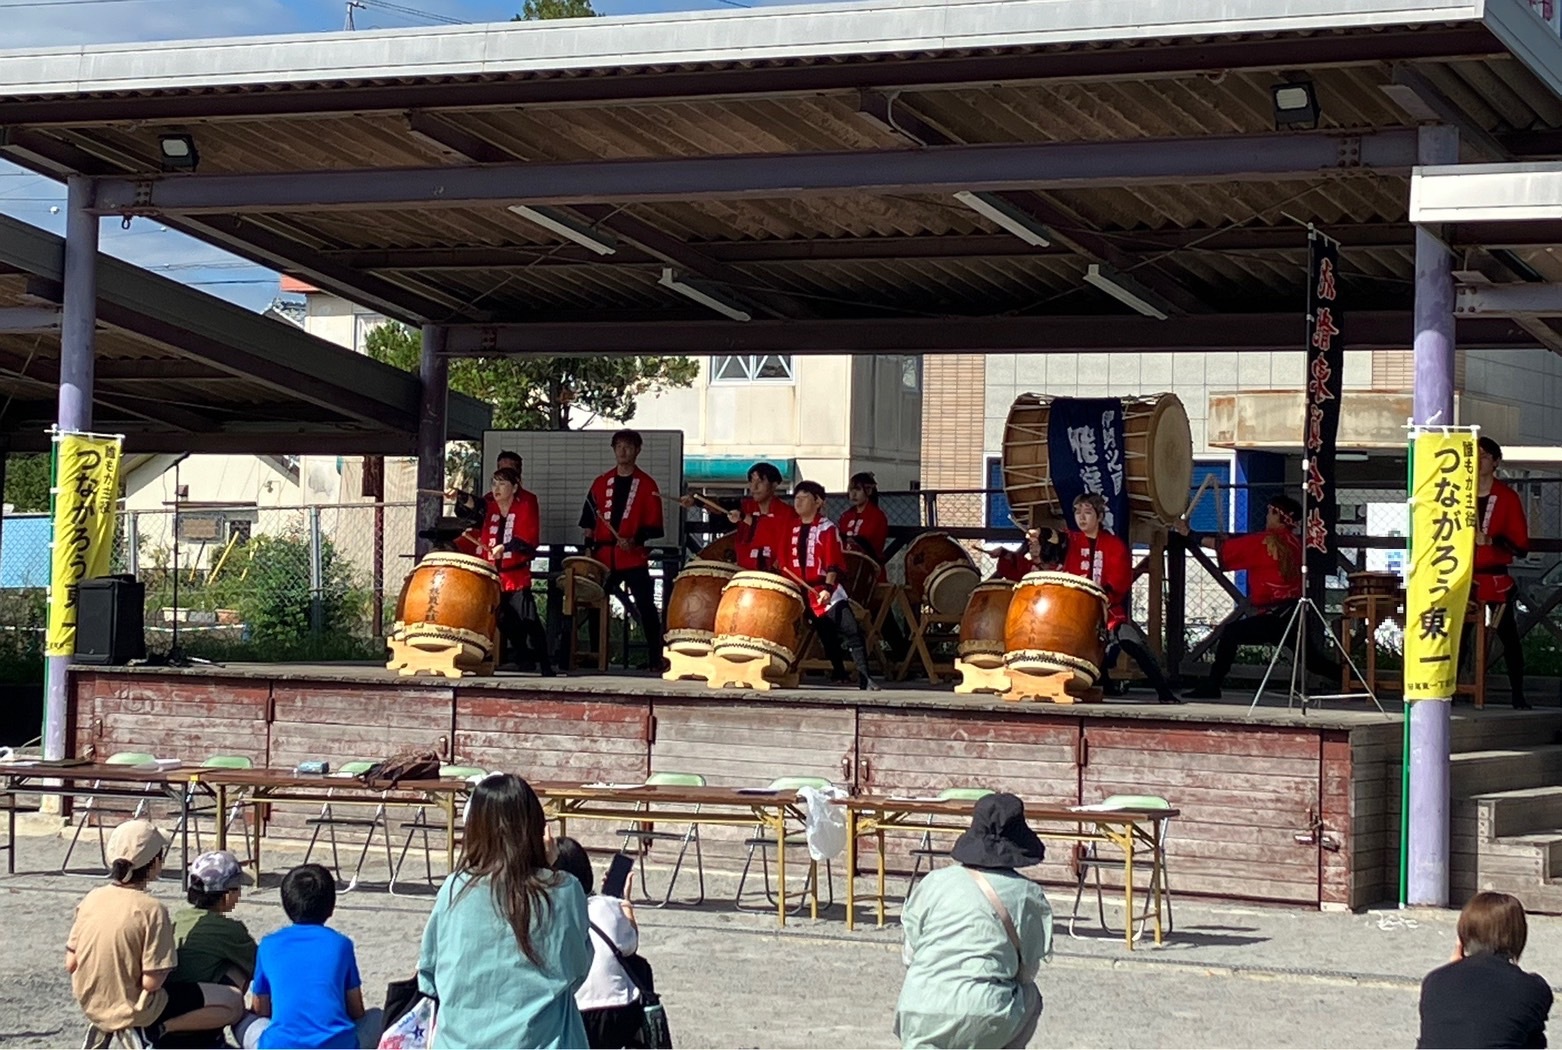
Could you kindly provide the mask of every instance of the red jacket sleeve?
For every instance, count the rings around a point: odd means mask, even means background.
[[[1479,571],[1507,567],[1517,557],[1525,556],[1530,548],[1527,524],[1521,500],[1512,488],[1501,482],[1493,485],[1491,498],[1497,502],[1492,511],[1487,544],[1476,548],[1475,569]]]
[[[833,527],[824,530],[819,539],[816,552],[818,565],[817,570],[820,581],[831,571],[837,572],[839,580],[844,578],[846,570],[845,558],[838,529]]]
[[[1260,532],[1226,538],[1219,548],[1218,557],[1220,568],[1226,571],[1244,571],[1253,569],[1270,557],[1264,545],[1265,535]]]
[[[648,475],[644,475],[644,490],[641,495],[643,510],[637,507],[641,519],[636,531],[635,541],[644,546],[649,540],[662,537],[665,533],[664,507],[657,482]]]
[[[536,494],[526,490],[517,501],[516,512],[516,525],[513,538],[520,539],[535,549],[539,545],[540,535],[540,508]]]
[[[1132,590],[1132,562],[1131,553],[1126,543],[1120,537],[1110,536],[1110,542],[1102,542],[1098,545],[1102,555],[1102,585],[1113,605],[1124,605]]]

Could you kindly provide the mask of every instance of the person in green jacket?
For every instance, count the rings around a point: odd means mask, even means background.
[[[242,992],[247,988],[254,973],[257,943],[243,923],[230,917],[242,894],[242,887],[253,881],[230,851],[215,851],[201,854],[191,863],[187,898],[189,906],[173,914],[174,932],[179,961],[169,979],[174,981],[233,985]]]
[[[589,938],[586,895],[576,877],[551,869],[557,853],[538,796],[524,780],[511,774],[494,774],[474,788],[458,866],[441,887],[423,934],[418,970],[420,991],[439,1000],[433,1046],[443,1048],[522,1047],[544,1050],[587,1047],[587,1036],[574,994],[587,978],[594,954]]]
[[[1050,957],[1052,946],[1052,909],[1041,887],[1015,870],[1041,863],[1045,850],[1039,838],[1026,822],[1022,800],[1012,794],[987,795],[976,802],[971,826],[957,841],[950,853],[958,864],[934,870],[915,889],[903,910],[905,978],[896,1009],[894,1030],[904,1048],[1023,1048],[1036,1030],[1043,1002],[1035,980],[1040,963]]]

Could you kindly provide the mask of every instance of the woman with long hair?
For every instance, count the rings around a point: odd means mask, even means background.
[[[541,803],[526,781],[512,774],[495,774],[478,783],[472,795],[458,867],[441,887],[423,934],[418,970],[420,990],[439,999],[434,1046],[446,1048],[493,1047],[565,1048],[586,1046],[586,1032],[573,996],[590,971],[594,951],[589,941],[586,896],[577,879],[551,869],[555,849]]]

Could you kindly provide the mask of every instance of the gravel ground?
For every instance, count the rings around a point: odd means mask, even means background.
[[[1415,1039],[1419,977],[1449,956],[1455,915],[1443,912],[1336,914],[1177,902],[1175,932],[1166,945],[1127,952],[1116,938],[1069,938],[1060,923],[1057,953],[1040,977],[1046,1011],[1032,1046],[1217,1047],[1409,1046]],[[729,903],[735,880],[713,873],[704,908],[639,909],[643,950],[653,964],[679,1045],[732,1047],[895,1046],[889,1027],[902,976],[898,928],[845,930],[839,905],[816,922],[803,917],[780,931],[769,914],[734,912]],[[95,884],[90,878],[23,874],[0,879],[0,1047],[79,1046],[83,1025],[61,963],[74,903]],[[354,939],[370,1005],[379,1002],[386,982],[410,973],[429,904],[427,895],[395,896],[369,886],[342,896],[332,924]],[[1562,973],[1562,919],[1533,919],[1526,966],[1553,977]],[[248,894],[235,914],[257,937],[285,923],[274,884]],[[54,835],[20,838],[18,869],[37,872],[57,865],[64,847]],[[170,875],[154,891],[172,907],[180,902],[177,882]],[[1072,901],[1054,894],[1054,908],[1065,913]],[[272,864],[297,857],[272,852]]]

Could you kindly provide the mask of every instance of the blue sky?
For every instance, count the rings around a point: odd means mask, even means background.
[[[0,0],[0,16],[6,21],[0,48],[32,49],[87,44],[345,30],[346,0],[94,0]],[[127,231],[116,221],[104,221],[100,241],[106,252],[253,309],[263,310],[277,294],[277,274],[161,227],[153,220],[137,219]],[[506,21],[520,9],[521,0],[394,0],[394,9],[361,0],[366,6],[353,13],[358,30],[425,27],[455,20],[472,23]],[[0,161],[0,212],[63,234],[64,186]],[[759,6],[768,0],[594,0],[594,8],[602,15],[650,14],[663,11]]]

